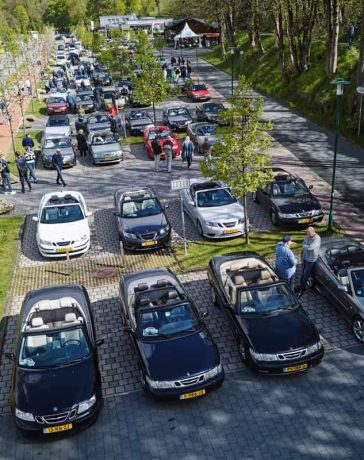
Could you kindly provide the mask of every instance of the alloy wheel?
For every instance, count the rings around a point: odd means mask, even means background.
[[[352,327],[353,332],[355,337],[361,342],[364,342],[364,320],[360,318],[356,318],[353,322]]]
[[[200,236],[203,237],[203,231],[200,221],[197,221],[197,230]]]
[[[210,286],[210,293],[212,301],[214,305],[217,305],[217,301],[215,288],[211,285]]]

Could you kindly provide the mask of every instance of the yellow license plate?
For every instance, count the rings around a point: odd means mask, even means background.
[[[301,219],[300,218],[299,223],[312,223],[313,221],[313,219],[311,218],[307,218],[303,219]]]
[[[144,242],[143,241],[142,246],[144,246],[144,247],[157,245],[159,243],[156,241],[146,241],[148,242]]]
[[[43,428],[43,433],[49,434],[51,433],[55,433],[64,431],[71,430],[73,427],[72,423],[67,424],[58,426]]]
[[[111,156],[107,157],[104,159],[110,161],[112,160],[115,160],[115,157]]]
[[[63,247],[58,249],[58,253],[64,253],[71,252],[73,251],[73,247]]]
[[[224,233],[227,234],[234,234],[239,232],[239,229],[227,229],[229,230],[225,230]]]
[[[286,373],[295,372],[303,370],[308,368],[308,364],[306,363],[303,364],[295,366],[291,366],[286,368],[283,368],[283,372]]]
[[[183,400],[188,399],[196,398],[196,397],[204,395],[206,392],[206,390],[204,389],[193,392],[184,394],[179,396],[179,399]]]

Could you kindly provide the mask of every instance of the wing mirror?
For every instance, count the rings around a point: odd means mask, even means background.
[[[340,290],[340,291],[348,293],[349,291],[348,286],[342,284],[338,284],[338,290]]]
[[[92,216],[92,212],[91,211],[87,211],[86,214],[87,218],[88,217]]]
[[[98,347],[104,344],[105,340],[103,339],[97,339],[95,343],[96,347]]]
[[[309,190],[311,190],[313,189],[313,185],[309,185],[308,189],[309,187]]]
[[[164,203],[163,205],[164,209],[168,209],[169,208],[169,204],[168,203]]]
[[[32,219],[34,222],[38,222],[39,220],[37,216],[33,216]]]
[[[195,202],[191,200],[189,200],[188,203],[190,206],[195,206]]]
[[[5,357],[12,361],[15,361],[16,357],[15,359],[15,354],[13,353],[5,353]]]
[[[128,333],[129,334],[133,335],[134,333],[131,327],[130,326],[126,326],[125,328],[124,326],[124,331]]]
[[[209,314],[210,313],[206,310],[201,313],[201,318],[202,320],[206,318]]]

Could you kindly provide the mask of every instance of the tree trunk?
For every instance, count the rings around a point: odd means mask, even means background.
[[[261,22],[260,19],[260,13],[259,6],[257,0],[252,0],[253,4],[252,6],[253,8],[253,23],[254,33],[256,41],[256,45],[258,46],[258,51],[263,55],[265,51],[261,40],[260,29]]]
[[[326,65],[326,72],[328,76],[332,75],[336,72],[337,68],[338,44],[339,35],[340,13],[340,0],[325,0],[324,4],[326,17],[327,40],[326,43],[327,52]]]
[[[362,12],[361,27],[360,48],[360,53],[357,72],[357,85],[360,86],[363,84],[364,80],[364,0],[362,0]]]
[[[279,52],[280,68],[283,81],[288,82],[286,70],[285,55],[284,36],[283,17],[282,10],[282,6],[279,0],[275,6],[275,14],[276,36],[276,40]]]
[[[244,225],[245,237],[245,241],[246,245],[249,245],[250,243],[249,229],[248,220],[248,204],[247,195],[246,193],[243,197],[244,209]]]
[[[223,58],[225,57],[226,53],[226,38],[224,25],[224,21],[222,19],[220,11],[218,14],[218,22],[220,34],[221,52]]]

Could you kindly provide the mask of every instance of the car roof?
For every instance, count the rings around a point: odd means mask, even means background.
[[[209,190],[221,188],[228,188],[220,182],[218,181],[205,181],[203,182],[197,182],[193,183],[190,185],[191,189],[192,189],[197,192],[198,191]]]

